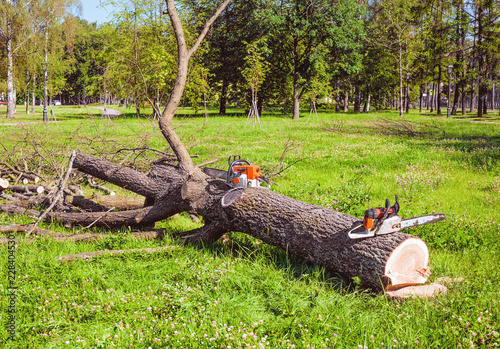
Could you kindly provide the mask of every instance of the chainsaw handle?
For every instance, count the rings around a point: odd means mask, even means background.
[[[390,211],[392,212],[390,203],[389,199],[386,199],[385,204],[385,208],[383,212],[382,216],[378,221],[376,225],[376,228],[379,227],[388,216]]]
[[[248,160],[244,159],[243,158],[242,160],[240,155],[232,155],[228,157],[228,165],[231,167],[238,164],[242,164],[242,162],[244,162],[248,165],[250,166],[251,164]]]
[[[395,202],[394,206],[390,207],[390,201],[386,198],[385,204],[385,208],[379,207],[366,210],[363,221],[363,225],[368,229],[376,228],[380,226],[386,219],[394,216],[398,214],[400,207],[397,195],[395,195]]]
[[[227,183],[231,183],[235,177],[240,177],[244,170],[240,171],[238,171],[235,175],[234,167],[239,165],[243,165],[245,163],[249,166],[251,166],[251,164],[248,160],[244,159],[241,159],[240,155],[231,155],[233,156],[229,156],[228,161],[229,167],[227,173],[228,173],[227,178]]]

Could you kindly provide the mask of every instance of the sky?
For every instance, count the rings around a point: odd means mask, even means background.
[[[97,21],[98,24],[101,24],[109,20],[107,17],[110,10],[109,5],[106,12],[106,8],[100,8],[100,0],[80,0],[83,8],[82,18],[87,20],[89,22],[93,22]]]

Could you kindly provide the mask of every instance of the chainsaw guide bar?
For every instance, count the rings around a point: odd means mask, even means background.
[[[445,214],[439,213],[410,218],[403,221],[398,214],[400,208],[397,195],[395,197],[396,201],[395,205],[391,207],[388,199],[386,199],[385,208],[377,208],[366,210],[363,222],[348,231],[348,236],[352,239],[357,239],[373,237],[380,235],[388,234],[398,232],[404,228],[415,227],[423,225],[435,223],[443,220],[446,218]]]

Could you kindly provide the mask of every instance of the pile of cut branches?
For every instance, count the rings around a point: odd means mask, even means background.
[[[88,240],[90,236],[83,236],[77,237],[53,232],[49,233],[42,229],[36,227],[41,220],[50,221],[55,220],[64,222],[67,226],[78,225],[88,228],[99,223],[99,220],[112,211],[123,211],[140,209],[144,207],[145,201],[144,197],[130,196],[117,197],[114,192],[88,175],[73,171],[73,162],[77,153],[73,152],[65,176],[60,176],[58,181],[45,182],[26,168],[22,172],[17,165],[3,162],[4,167],[0,167],[0,198],[4,201],[0,205],[0,210],[8,214],[23,214],[37,220],[28,226],[18,226],[0,227],[0,232],[7,233],[14,231],[37,235],[48,235],[62,241],[69,240],[73,241]],[[91,196],[84,196],[82,184],[94,189],[98,190],[108,195],[97,195],[95,191]],[[2,239],[0,244],[7,243]],[[78,219],[84,216],[88,219]],[[21,180],[23,185],[17,184]]]

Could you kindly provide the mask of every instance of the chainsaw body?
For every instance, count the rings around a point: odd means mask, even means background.
[[[232,186],[237,187],[260,187],[258,179],[260,176],[260,166],[248,165],[241,165],[230,167],[228,172],[229,176],[228,181]]]
[[[203,171],[207,174],[214,177],[226,180],[228,184],[234,187],[250,187],[266,189],[270,189],[270,182],[265,177],[261,175],[261,170],[259,166],[253,165],[247,160],[235,155],[228,158],[228,163],[229,167],[227,171],[210,168],[204,168]],[[261,186],[262,181],[268,185],[266,186]]]

